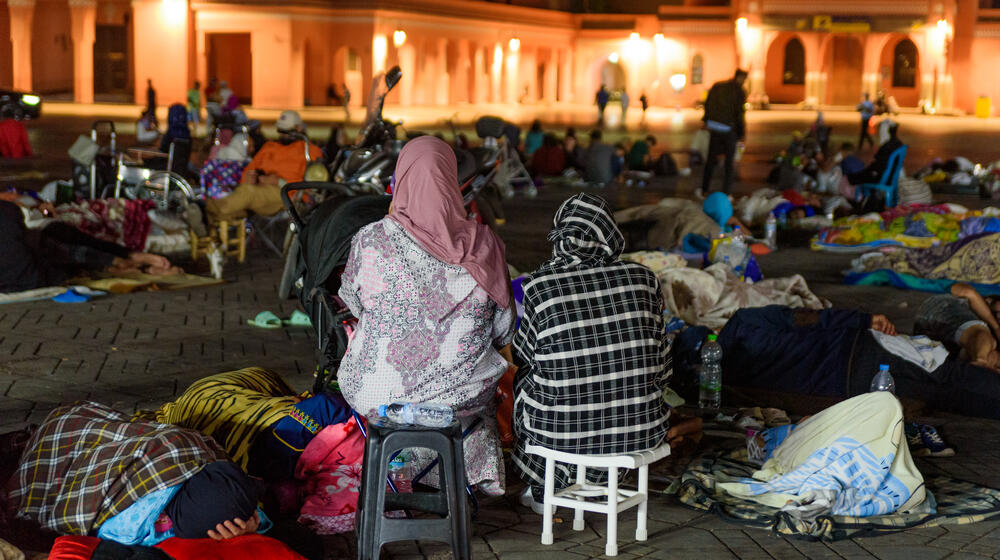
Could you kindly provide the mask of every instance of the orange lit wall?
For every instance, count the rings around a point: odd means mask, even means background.
[[[13,85],[12,68],[12,59],[13,55],[12,48],[12,44],[10,40],[0,40],[0,87],[10,87]],[[10,37],[11,35],[9,10],[5,4],[0,7],[0,37]]]
[[[157,91],[157,102],[161,106],[185,102],[188,77],[187,57],[188,33],[188,20],[185,0],[133,0],[134,61],[135,95],[136,103],[145,104],[146,78],[152,78],[154,87]]]
[[[32,29],[31,55],[32,61],[32,90],[42,93],[58,93],[71,92],[73,88],[73,47],[71,33],[70,8],[66,0],[43,0],[36,3]]]

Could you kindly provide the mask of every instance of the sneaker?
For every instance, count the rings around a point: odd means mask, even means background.
[[[532,490],[531,486],[528,486],[523,494],[519,498],[519,503],[523,506],[530,508],[535,514],[541,515],[544,513],[543,504],[535,500],[532,494]]]
[[[945,443],[935,428],[932,426],[913,423],[906,423],[905,430],[907,439],[912,455],[922,457],[950,457],[955,455],[955,450]]]

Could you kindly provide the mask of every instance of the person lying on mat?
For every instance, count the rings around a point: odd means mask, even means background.
[[[216,441],[195,431],[153,422],[132,422],[127,415],[95,402],[83,402],[52,410],[28,441],[9,485],[8,504],[17,517],[39,523],[43,528],[67,535],[92,535],[129,545],[152,546],[170,537],[223,539],[268,529],[270,523],[258,510],[259,484],[231,462]]]
[[[1000,298],[993,296],[982,296],[970,284],[957,283],[951,286],[950,294],[941,294],[930,297],[922,303],[915,318],[914,331],[944,343],[952,351],[963,351],[968,361],[976,365],[1000,371],[1000,353],[997,348],[997,338],[1000,334]]]
[[[283,111],[276,124],[280,139],[264,143],[248,165],[244,168],[242,183],[226,197],[206,200],[205,207],[208,218],[212,221],[230,220],[247,216],[247,212],[270,217],[284,208],[280,195],[280,187],[287,183],[303,181],[307,165],[305,154],[306,146],[302,136],[304,128],[301,116],[295,111]],[[322,148],[310,143],[308,147],[311,159],[322,158]]]
[[[524,313],[513,342],[513,358],[518,370],[514,386],[514,422],[516,441],[513,462],[521,478],[530,485],[521,503],[540,511],[546,461],[524,450],[530,444],[576,454],[626,454],[659,447],[668,433],[668,409],[661,391],[672,371],[668,344],[664,337],[662,314],[664,305],[657,276],[641,265],[620,260],[625,241],[604,198],[580,193],[565,201],[556,212],[548,239],[553,242],[553,256],[524,281]],[[557,463],[555,488],[564,488],[575,482],[575,468]],[[596,482],[607,473],[590,469],[588,476]]]
[[[132,251],[120,245],[94,238],[67,224],[53,220],[37,230],[27,230],[21,207],[9,202],[0,201],[0,241],[5,246],[0,253],[0,292],[15,292],[62,284],[76,275],[104,271],[115,273],[139,270],[154,275],[176,274],[182,272],[178,267],[174,267],[165,257],[149,253]],[[46,203],[41,208],[51,212],[51,206]]]
[[[894,326],[884,316],[843,309],[806,310],[773,305],[738,310],[720,332],[718,340],[723,350],[723,372],[727,386],[842,399],[868,392],[873,378],[883,364],[889,365],[900,398],[921,402],[933,409],[976,417],[1000,418],[1000,377],[996,371],[961,360],[940,343],[924,336],[918,337],[897,334]]]
[[[509,366],[499,350],[509,344],[513,332],[514,312],[504,244],[489,227],[469,219],[458,186],[456,157],[448,144],[432,136],[421,136],[405,144],[397,161],[391,211],[386,217],[361,229],[354,237],[338,295],[360,321],[336,376],[347,403],[364,416],[375,414],[379,405],[400,401],[451,405],[465,428],[481,420],[464,441],[467,480],[491,496],[504,494],[504,470],[494,411],[497,383]],[[417,465],[433,460],[418,453]]]

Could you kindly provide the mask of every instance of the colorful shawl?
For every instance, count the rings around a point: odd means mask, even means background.
[[[128,416],[98,403],[86,402],[55,409],[48,415],[30,441],[20,460],[20,465],[8,484],[9,499],[18,516],[36,521],[45,528],[64,534],[87,535],[111,517],[122,512],[145,495],[185,482],[207,464],[228,459],[225,453],[211,438],[191,430],[149,422],[131,422]]]
[[[940,279],[978,284],[1000,284],[1000,233],[986,233],[968,237],[945,245],[924,249],[897,250],[890,253],[866,257],[861,261],[866,271],[890,270],[900,274],[929,279]]]

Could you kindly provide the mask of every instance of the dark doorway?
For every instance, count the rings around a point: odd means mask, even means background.
[[[854,106],[859,102],[862,90],[863,50],[861,43],[857,38],[850,36],[836,36],[831,39],[828,49],[828,65],[829,73],[828,90],[829,94],[828,101],[831,105],[845,105]]]
[[[107,94],[128,94],[131,83],[129,76],[128,29],[126,25],[105,25],[97,24],[94,47],[94,95]]]
[[[253,83],[252,72],[251,35],[247,33],[210,33],[206,35],[208,51],[208,76],[217,78],[219,82],[226,81],[229,87],[238,98],[241,104],[248,105],[252,103],[252,87]]]
[[[916,80],[918,64],[918,52],[914,43],[908,39],[903,39],[896,46],[894,50],[892,81],[892,87],[900,87],[913,88],[916,84]]]

